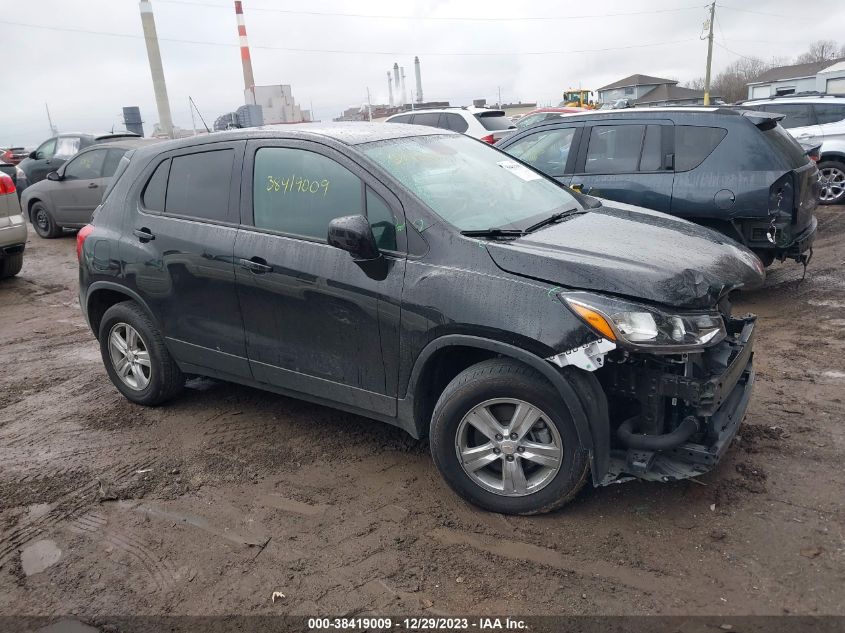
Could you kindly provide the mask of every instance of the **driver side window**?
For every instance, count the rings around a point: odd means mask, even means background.
[[[64,175],[65,179],[71,180],[76,179],[95,179],[101,177],[102,167],[107,150],[96,150],[81,154],[70,161],[65,169]]]
[[[529,164],[550,176],[563,177],[576,128],[571,128],[560,128],[536,133],[521,139],[506,149],[508,153]]]
[[[48,159],[52,158],[55,153],[56,141],[55,137],[43,143],[36,151],[36,159]]]

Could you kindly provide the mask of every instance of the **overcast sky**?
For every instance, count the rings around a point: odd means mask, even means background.
[[[699,39],[707,12],[703,1],[675,0],[532,1],[382,0],[343,2],[339,0],[243,0],[257,84],[291,84],[295,98],[304,109],[312,106],[318,119],[329,120],[345,108],[365,102],[367,86],[375,103],[387,101],[386,72],[396,61],[405,68],[409,90],[413,85],[413,56],[421,58],[424,98],[460,105],[480,97],[494,103],[500,87],[503,101],[534,101],[555,105],[566,87],[596,88],[636,72],[684,81],[705,74],[706,42]],[[99,131],[122,127],[121,106],[139,105],[148,134],[158,119],[136,0],[0,0],[0,39],[3,43],[2,115],[0,119],[0,146],[14,144],[35,145],[49,136],[45,103],[60,131]],[[188,129],[192,123],[187,98],[192,95],[207,122],[243,103],[243,83],[233,2],[222,0],[152,0],[174,123]],[[742,56],[795,57],[816,39],[834,39],[845,44],[845,0],[729,0],[717,7],[716,38],[714,73]],[[288,13],[283,11],[366,14],[367,18]]]

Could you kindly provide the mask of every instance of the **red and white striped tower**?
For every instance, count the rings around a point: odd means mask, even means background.
[[[237,20],[244,79],[245,89],[248,90],[254,87],[255,83],[246,31],[242,5],[241,0],[234,1]]]

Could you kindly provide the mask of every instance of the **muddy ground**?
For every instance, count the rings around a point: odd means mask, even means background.
[[[583,492],[567,509],[547,517],[517,518],[485,513],[461,501],[441,482],[426,447],[394,428],[318,406],[238,386],[199,380],[174,403],[154,410],[129,404],[110,384],[78,307],[74,236],[45,241],[31,233],[21,276],[0,283],[0,614],[76,614],[81,620],[111,614],[534,614],[845,614],[845,249],[845,208],[822,208],[815,258],[803,283],[796,263],[772,266],[765,289],[742,296],[734,310],[760,314],[756,354],[758,384],[740,436],[717,469],[698,481],[668,484],[634,482]]]

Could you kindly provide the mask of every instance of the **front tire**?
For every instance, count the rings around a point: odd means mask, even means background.
[[[14,276],[18,274],[22,268],[23,262],[23,252],[11,254],[5,255],[1,261],[0,259],[0,278],[5,278]]]
[[[469,502],[491,511],[507,514],[535,514],[558,509],[572,499],[586,483],[589,471],[588,455],[581,447],[566,405],[551,384],[540,374],[529,367],[509,359],[492,359],[470,367],[453,379],[442,393],[435,407],[431,425],[431,449],[433,458],[441,474],[452,489]]]
[[[41,202],[36,202],[32,205],[30,216],[33,227],[39,236],[46,239],[51,239],[60,236],[63,232],[63,228],[57,225],[52,215],[45,205]]]
[[[845,203],[845,163],[833,160],[822,160],[817,165],[822,177],[822,188],[820,196],[820,200],[821,204],[830,205],[836,205]]]
[[[99,332],[101,355],[108,374],[113,383],[126,398],[138,404],[153,406],[163,403],[178,394],[184,385],[184,377],[164,344],[164,338],[149,317],[135,302],[128,301],[113,305],[103,315]]]

